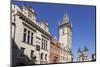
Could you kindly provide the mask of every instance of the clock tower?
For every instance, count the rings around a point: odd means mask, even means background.
[[[59,41],[65,50],[69,52],[71,51],[72,37],[72,26],[70,22],[69,23],[69,18],[67,14],[64,14],[63,20],[61,21],[59,21]]]

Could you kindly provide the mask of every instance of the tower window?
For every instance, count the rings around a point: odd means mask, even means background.
[[[62,34],[66,33],[65,32],[65,28],[62,29]]]

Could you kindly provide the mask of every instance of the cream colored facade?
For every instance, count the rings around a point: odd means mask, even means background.
[[[72,42],[71,44],[72,40],[72,27],[70,23],[69,24],[69,19],[67,15],[64,15],[63,19],[60,23],[59,21],[59,42],[60,42],[62,46],[61,53],[61,57],[60,61],[63,62],[72,62],[72,55],[71,50],[71,46]],[[63,56],[64,59],[62,59]]]
[[[50,45],[50,35],[47,22],[42,21],[38,22],[37,23],[35,12],[31,7],[27,6],[23,6],[23,8],[22,9],[15,5],[12,5],[12,40],[13,38],[15,42],[17,47],[18,47],[18,49],[23,51],[24,53],[24,55],[28,56],[28,57],[31,61],[32,59],[31,55],[32,56],[36,58],[35,64],[44,64],[49,63],[49,59]],[[17,58],[22,58],[22,56],[20,56],[21,52],[20,50],[17,56]],[[13,43],[12,45],[14,45]]]

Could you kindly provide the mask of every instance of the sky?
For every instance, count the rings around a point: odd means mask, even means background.
[[[78,47],[79,48],[82,50],[83,50],[85,46],[87,47],[89,51],[88,50],[89,54],[87,55],[91,56],[92,53],[95,53],[96,48],[95,50],[96,45],[95,41],[96,37],[95,38],[96,30],[95,32],[96,18],[95,20],[96,14],[95,15],[96,11],[96,10],[95,6],[84,5],[83,7],[83,5],[79,5],[65,4],[54,4],[46,3],[32,2],[28,2],[16,1],[15,4],[20,7],[24,6],[22,5],[24,4],[33,6],[32,7],[35,11],[36,15],[36,19],[39,20],[45,20],[47,21],[49,25],[49,29],[52,36],[57,36],[55,37],[59,38],[58,29],[58,23],[60,20],[61,22],[65,13],[69,16],[69,20],[71,24],[72,22],[72,52],[74,57],[74,61],[76,61]]]

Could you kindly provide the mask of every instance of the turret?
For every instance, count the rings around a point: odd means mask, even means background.
[[[87,56],[88,54],[88,50],[86,46],[84,48],[84,56]]]
[[[22,8],[24,15],[25,15],[29,18],[34,21],[36,21],[36,15],[34,10],[31,5],[25,5],[24,3],[23,8],[23,10]]]

